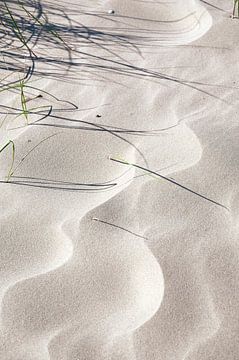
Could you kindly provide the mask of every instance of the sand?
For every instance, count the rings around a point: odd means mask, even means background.
[[[239,20],[230,18],[232,7],[228,0],[215,0],[211,3],[191,0],[163,1],[118,0],[50,1],[25,3],[27,11],[34,14],[34,19],[15,2],[7,2],[21,25],[20,15],[25,14],[24,37],[35,31],[29,41],[33,53],[19,43],[15,33],[5,32],[1,38],[1,75],[4,91],[0,92],[0,148],[12,139],[16,148],[12,175],[7,179],[12,161],[12,153],[10,144],[0,155],[0,305],[0,360],[237,360],[239,351],[238,338],[239,323],[238,286],[239,267],[238,226],[238,180],[239,170],[238,149],[238,36]],[[24,75],[24,93],[15,86]],[[24,116],[21,101],[25,95],[28,114]],[[4,5],[0,11],[6,16]]]

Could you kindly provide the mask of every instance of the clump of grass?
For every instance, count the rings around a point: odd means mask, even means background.
[[[233,3],[233,7],[232,18],[238,18],[239,16],[239,0],[234,0]]]
[[[24,49],[27,51],[32,61],[32,66],[28,70],[24,77],[12,82],[5,83],[6,79],[14,73],[11,73],[0,80],[0,93],[7,91],[11,91],[18,92],[20,95],[21,108],[14,120],[18,117],[23,116],[26,121],[27,126],[29,123],[29,115],[36,112],[36,110],[40,110],[48,108],[47,106],[43,106],[28,108],[28,102],[37,98],[43,97],[41,94],[29,99],[26,95],[26,91],[29,89],[36,89],[29,85],[29,81],[34,72],[34,64],[37,59],[37,55],[33,51],[30,42],[31,36],[27,37],[25,34],[25,29],[22,21],[23,17],[13,11],[7,1],[2,1],[4,13],[0,18],[0,23],[5,34],[13,34],[13,40],[20,42],[20,47],[17,48],[22,50],[21,51],[23,58],[26,59]],[[11,147],[12,151],[12,159],[9,171],[7,177],[7,182],[9,182],[15,170],[14,168],[15,154],[15,143],[10,139],[4,146],[0,147],[0,153],[4,152],[7,148]],[[41,29],[46,28],[46,24],[33,14],[24,6],[24,2],[17,0],[18,8],[23,10],[26,15],[38,25]],[[68,49],[70,49],[67,44],[57,31],[53,30],[48,26],[47,29],[51,36],[56,39]],[[0,125],[1,128],[8,115],[7,113]],[[17,167],[19,167],[28,154],[20,162]],[[51,113],[52,107],[51,105],[48,115]],[[25,64],[24,66],[24,75],[25,73]],[[46,94],[49,94],[45,91],[42,91]],[[5,68],[8,69],[7,63]]]
[[[9,171],[7,177],[7,181],[8,183],[13,173],[13,169],[15,158],[15,145],[13,141],[11,140],[10,140],[0,149],[0,153],[4,151],[4,150],[10,146],[12,147],[12,159]]]

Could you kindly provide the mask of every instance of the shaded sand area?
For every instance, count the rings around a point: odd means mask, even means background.
[[[0,31],[1,56],[0,111],[0,182],[0,301],[0,360],[237,360],[239,351],[238,339],[239,317],[238,175],[239,171],[238,110],[239,101],[238,62],[238,42],[239,20],[231,18],[232,4],[227,0],[199,1],[190,0],[160,1],[141,0],[83,1],[29,0],[22,2],[10,0],[0,4],[1,22],[3,26]]]

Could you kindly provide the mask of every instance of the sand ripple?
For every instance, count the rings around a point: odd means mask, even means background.
[[[7,118],[0,131],[4,142],[11,136],[16,146],[16,169],[10,183],[3,182],[13,155],[9,151],[0,154],[1,196],[1,223],[0,286],[1,313],[0,358],[4,360],[154,360],[182,360],[237,360],[238,306],[238,158],[237,119],[230,102],[235,101],[235,63],[238,53],[232,51],[234,58],[228,62],[228,38],[216,46],[217,31],[191,47],[171,47],[190,43],[206,34],[212,24],[211,14],[198,1],[134,1],[114,0],[93,2],[87,0],[79,4],[69,0],[64,14],[60,6],[51,19],[63,37],[72,42],[73,56],[53,42],[53,55],[46,51],[47,43],[37,44],[47,60],[38,59],[36,70],[40,76],[36,81],[44,96],[35,100],[38,105],[53,106],[47,117],[39,121],[39,112],[34,124],[16,129],[17,117]],[[229,211],[148,173],[137,171],[129,163],[136,163],[149,168],[225,205]],[[219,34],[223,33],[224,19],[218,15]],[[110,161],[110,157],[125,160],[126,165]],[[231,34],[236,43],[238,36],[233,27]],[[51,4],[45,1],[44,5],[51,11]],[[19,99],[14,95],[12,105]],[[52,67],[57,58],[55,73]],[[217,56],[211,56],[213,51],[217,51]],[[8,97],[5,104],[11,104]]]

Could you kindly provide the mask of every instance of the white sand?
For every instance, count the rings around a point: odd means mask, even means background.
[[[1,114],[0,144],[4,145],[9,139],[14,141],[16,149],[13,177],[6,183],[12,155],[10,147],[0,154],[0,225],[1,231],[0,276],[0,360],[237,360],[239,352],[238,332],[239,328],[238,281],[239,272],[238,221],[238,177],[239,173],[238,108],[238,40],[239,20],[230,18],[231,4],[225,0],[214,0],[211,6],[191,0],[165,1],[116,0],[108,1],[43,1],[41,6],[60,39],[44,30],[34,50],[39,56],[35,65],[34,74],[28,84],[39,89],[25,88],[28,99],[43,95],[28,102],[28,109],[43,106],[36,114],[30,114],[27,126],[24,117],[13,115],[21,108],[19,92],[12,89],[0,93],[1,113],[8,112],[8,116]],[[222,205],[216,204],[176,185],[128,165],[111,161],[110,157],[153,170]],[[63,40],[73,49],[69,59]],[[1,70],[1,78],[10,73],[9,69]],[[53,109],[47,118],[40,120],[49,110],[50,105]],[[10,76],[11,81],[18,79],[16,73]]]

